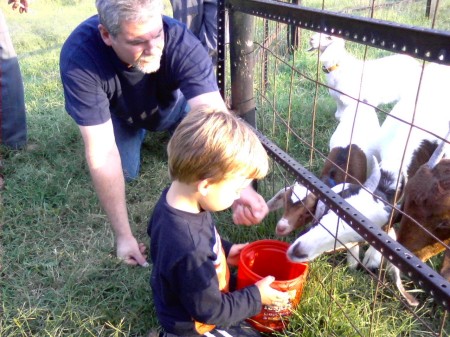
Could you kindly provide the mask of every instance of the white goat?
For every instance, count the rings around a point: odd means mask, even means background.
[[[317,222],[310,230],[299,237],[292,243],[287,252],[288,257],[294,262],[299,262],[312,261],[324,252],[328,252],[345,247],[351,249],[352,254],[348,254],[349,268],[356,268],[358,260],[350,256],[353,254],[357,258],[359,251],[356,244],[365,240],[334,212],[326,209],[325,205],[320,201],[316,208],[315,217]],[[367,180],[364,184],[364,188],[358,185],[345,183],[336,186],[332,188],[336,193],[341,192],[341,196],[351,205],[362,213],[377,226],[381,227],[388,221],[389,215],[389,209],[387,209],[385,203],[377,199],[374,199],[373,194],[377,188],[380,182],[381,173],[380,169],[375,167],[372,171],[372,175]]]
[[[392,184],[390,188],[393,192],[397,187],[400,196],[408,177],[408,169],[415,153],[420,147],[424,140],[438,143],[440,137],[445,139],[450,121],[450,97],[447,92],[448,84],[450,77],[450,67],[431,63],[424,68],[419,95],[406,95],[396,104],[381,126],[380,137],[377,143],[379,156],[381,160],[381,167],[384,171],[389,172],[392,178]],[[370,246],[362,263],[368,268],[373,269],[378,268],[382,259],[382,254]],[[450,159],[450,152],[448,148],[441,151],[443,155]],[[395,278],[398,286],[398,277]]]
[[[350,144],[355,144],[363,151],[366,156],[369,171],[367,175],[368,177],[370,174],[370,170],[373,166],[373,155],[378,156],[378,141],[381,129],[375,109],[372,107],[363,103],[357,104],[349,104],[342,112],[339,123],[330,139],[329,145],[331,150],[339,147],[344,148]]]
[[[342,248],[347,248],[347,261],[350,269],[355,269],[359,260],[359,247],[358,243],[365,241],[357,232],[334,212],[326,209],[325,205],[321,202],[317,205],[315,215],[318,220],[317,224],[304,234],[295,240],[290,246],[286,254],[290,260],[297,263],[311,261],[326,252],[330,252]],[[344,184],[335,186],[333,190],[337,191],[342,190],[341,195],[351,205],[363,214],[376,226],[381,228],[388,222],[391,210],[382,199],[386,199],[386,194],[380,199],[374,198],[374,194],[381,196],[386,193],[390,184],[389,175],[385,176],[386,172],[384,172],[378,168],[373,170],[371,176],[364,185],[365,189],[360,186],[351,184]],[[417,305],[418,303],[415,298],[406,292],[401,282],[397,282],[396,284],[401,293],[410,305]],[[399,274],[398,269],[393,268],[392,272]],[[396,280],[400,279],[395,277]]]
[[[381,167],[398,177],[402,175],[407,177],[407,169],[413,156],[414,151],[418,149],[423,140],[438,141],[446,136],[450,119],[450,114],[449,110],[450,102],[450,96],[448,93],[448,86],[450,83],[450,67],[431,63],[424,68],[419,92],[417,97],[414,95],[406,95],[396,104],[381,126],[379,139],[377,142],[379,156],[381,160]],[[450,153],[444,153],[449,157]]]
[[[450,96],[447,92],[448,84],[450,77],[450,67],[434,64],[430,64],[425,67],[419,93],[417,98],[412,95],[403,97],[396,105],[381,127],[381,133],[379,141],[379,151],[381,159],[381,173],[382,179],[378,188],[384,187],[385,192],[382,201],[378,200],[363,192],[350,197],[346,200],[372,221],[375,225],[383,226],[389,215],[389,207],[381,207],[380,202],[383,206],[394,202],[392,193],[398,185],[398,181],[401,175],[406,177],[409,164],[413,161],[413,156],[424,140],[439,141],[439,137],[445,139],[450,119]],[[313,259],[322,253],[334,248],[335,241],[338,241],[337,247],[349,244],[361,238],[350,228],[345,227],[336,229],[337,222],[346,224],[333,212],[329,212],[320,219],[321,226],[317,226],[296,240],[288,251],[288,255],[293,261],[300,262]],[[390,271],[394,276],[398,288],[410,305],[418,305],[417,300],[405,291],[401,282],[398,269],[390,265]],[[370,268],[378,267],[381,260],[381,254],[372,248],[368,249],[363,264]],[[439,156],[450,156],[449,149],[444,148]],[[321,206],[317,205],[316,211],[320,217]],[[390,234],[395,239],[395,233],[391,230]],[[327,241],[324,237],[327,233],[329,237]],[[394,117],[403,119],[399,121]],[[335,239],[330,233],[336,236]]]
[[[345,50],[345,39],[320,33],[315,33],[310,40],[310,51],[318,49],[320,54],[319,59],[322,64],[322,68],[325,73],[327,85],[331,88],[329,92],[336,102],[337,106],[335,117],[339,120],[346,107],[355,103],[356,98],[375,106],[397,101],[406,94],[417,91],[422,67],[413,57],[399,54],[365,61],[358,59]]]

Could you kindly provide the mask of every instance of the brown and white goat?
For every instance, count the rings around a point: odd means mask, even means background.
[[[348,249],[347,256],[348,267],[354,270],[357,266],[359,261],[359,243],[366,242],[352,227],[343,220],[334,212],[327,209],[320,201],[316,211],[315,216],[317,220],[315,225],[309,230],[296,239],[290,246],[287,252],[288,258],[294,262],[301,263],[313,260],[325,252],[329,252],[344,248]],[[363,189],[361,186],[352,184],[344,184],[338,185],[333,188],[336,192],[341,189],[340,195],[351,205],[367,217],[373,225],[380,228],[384,226],[389,220],[391,209],[385,202],[392,203],[392,195],[390,188],[393,182],[393,177],[389,172],[378,169],[378,173],[372,170],[372,175],[365,183]],[[391,272],[395,275],[396,284],[400,292],[410,305],[418,305],[417,301],[413,296],[406,292],[400,279],[398,268],[390,268]]]
[[[276,236],[286,236],[295,230],[302,228],[313,220],[314,213],[318,199],[315,194],[309,191],[306,187],[296,181],[293,185],[282,189],[275,194],[267,203],[270,212],[284,207],[284,211],[276,226]],[[346,182],[357,184],[366,179],[367,171],[367,161],[364,153],[356,144],[351,144],[345,148],[339,147],[333,149],[328,156],[325,162],[320,178],[327,186],[332,187],[341,183]],[[348,171],[345,170],[348,165]]]
[[[443,155],[443,146],[439,146],[435,151],[429,161],[418,168],[410,167],[412,176],[408,181],[405,187],[404,196],[403,211],[406,215],[402,216],[399,229],[397,233],[397,241],[414,254],[421,260],[425,262],[430,258],[446,250],[443,266],[440,271],[443,277],[450,281],[450,249],[443,244],[450,246],[450,158],[446,159],[439,158]],[[450,143],[446,145],[450,148]]]
[[[362,184],[368,176],[368,168],[373,166],[373,156],[376,152],[375,145],[379,135],[380,125],[374,108],[361,103],[346,109],[330,140],[330,150],[319,177],[327,186],[332,187],[344,182]],[[291,186],[285,187],[275,194],[267,203],[270,212],[284,207],[284,213],[277,223],[276,228],[276,235],[285,236],[297,229],[302,228],[312,220],[318,198],[304,186],[296,182]]]
[[[315,214],[315,223],[311,228],[296,239],[290,246],[287,253],[289,259],[295,262],[299,262],[312,261],[323,253],[333,251],[340,248],[346,247],[352,251],[347,255],[350,268],[356,268],[358,262],[359,248],[356,243],[365,241],[353,228],[340,218],[338,214],[330,210],[320,201],[317,206]],[[376,226],[381,227],[388,221],[391,209],[386,207],[386,203],[380,198],[374,197],[374,194],[381,195],[386,199],[386,189],[391,185],[390,176],[380,169],[377,162],[375,161],[376,166],[372,171],[371,175],[363,185],[344,183],[331,188],[351,205],[367,217]]]

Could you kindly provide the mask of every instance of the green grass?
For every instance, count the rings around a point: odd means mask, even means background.
[[[30,142],[39,146],[33,151],[10,151],[2,149],[6,183],[2,191],[1,220],[1,287],[0,332],[1,337],[31,336],[142,336],[157,326],[148,279],[151,270],[127,266],[116,260],[113,235],[106,217],[100,207],[91,183],[84,157],[82,141],[77,127],[65,111],[58,66],[60,49],[67,36],[79,22],[96,12],[92,1],[60,1],[40,0],[30,4],[30,13],[20,15],[10,10],[4,1],[0,6],[6,16],[24,77]],[[342,253],[330,256],[323,256],[310,265],[311,269],[300,307],[292,316],[290,328],[279,336],[356,336],[355,327],[364,336],[429,336],[423,324],[393,296],[392,285],[377,289],[375,281],[364,272],[347,270]],[[290,109],[293,129],[309,143],[312,126],[317,134],[313,145],[324,152],[334,124],[334,105],[326,91],[320,88],[314,103],[314,84],[295,73],[291,92],[290,58],[286,57],[287,65],[270,61],[270,86],[266,92],[256,85],[259,119],[263,130],[295,158],[314,172],[320,168],[320,157],[309,163],[310,149],[300,142],[279,122],[287,117]],[[142,174],[139,180],[127,185],[127,198],[132,229],[138,239],[148,244],[146,226],[151,210],[161,191],[168,183],[165,148],[168,138],[163,132],[148,136],[143,148]],[[216,216],[223,236],[235,242],[243,242],[274,237],[274,228],[279,213],[270,214],[261,225],[252,227],[234,226],[230,214],[227,210]],[[437,331],[444,313],[424,294],[419,293],[421,304],[414,312]],[[267,198],[287,179],[280,177],[281,169],[274,163],[272,173],[260,185],[260,191]],[[316,70],[313,55],[300,50],[295,57],[295,65],[313,76]],[[274,119],[272,104],[275,96],[276,110],[280,117]],[[313,104],[318,110],[313,124]],[[449,326],[448,322],[443,333],[448,336]],[[291,241],[295,238],[293,234],[283,240]]]

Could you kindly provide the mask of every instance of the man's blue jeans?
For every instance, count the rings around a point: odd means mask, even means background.
[[[116,143],[119,151],[122,163],[122,167],[126,181],[128,182],[137,178],[140,170],[141,154],[141,147],[146,135],[147,130],[130,126],[127,122],[112,114],[111,116]],[[169,131],[169,133],[173,133],[175,129],[187,113],[190,110],[186,100],[178,89],[178,99],[171,109],[166,112],[165,117],[158,126],[154,127],[152,131]]]

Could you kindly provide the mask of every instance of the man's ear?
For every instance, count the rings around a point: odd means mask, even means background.
[[[211,184],[208,178],[203,180],[199,181],[197,185],[197,189],[200,194],[205,197],[206,196],[207,196],[209,189],[209,187]]]
[[[100,36],[101,34],[102,39],[107,46],[111,46],[112,44],[112,38],[110,34],[106,28],[101,24],[100,25],[99,23],[98,28],[100,32]]]

